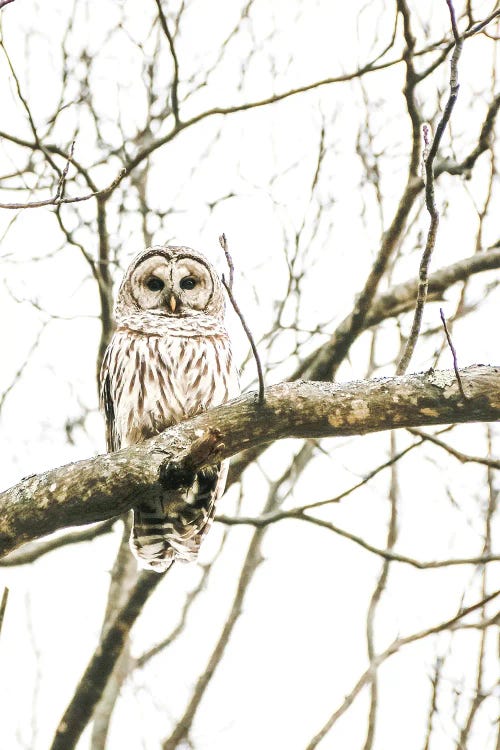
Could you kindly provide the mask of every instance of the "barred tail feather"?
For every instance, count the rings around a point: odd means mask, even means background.
[[[161,572],[167,570],[175,560],[190,562],[196,560],[202,540],[210,528],[215,512],[215,503],[224,490],[228,468],[227,462],[205,469],[198,473],[192,486],[186,489],[165,490],[164,507],[169,510],[167,515],[162,510],[150,511],[139,508],[134,510],[134,520],[130,541],[132,551],[142,567]]]

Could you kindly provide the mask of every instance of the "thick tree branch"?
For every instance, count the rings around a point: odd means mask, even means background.
[[[465,422],[492,421],[500,418],[500,368],[477,365],[461,371],[462,384],[468,399],[464,403],[453,371],[434,371],[408,376],[338,384],[309,382],[282,383],[266,389],[266,406],[258,405],[256,394],[252,393],[186,421],[145,442],[108,455],[98,456],[27,478],[0,495],[0,554],[4,555],[21,544],[66,526],[96,522],[121,514],[139,501],[146,503],[160,495],[159,472],[164,460],[193,461],[192,451],[204,434],[216,431],[219,438],[215,454],[205,455],[200,465],[229,457],[242,450],[287,437],[306,438],[362,434],[396,428]]]
[[[500,268],[500,250],[489,249],[442,268],[429,276],[428,301],[441,300],[445,291],[456,283],[467,280],[472,275],[486,271]],[[351,329],[351,313],[339,324],[329,340],[309,355],[291,375],[290,380],[304,379],[317,380],[330,380],[332,376],[332,369],[339,361],[339,351],[344,345],[344,338]],[[414,308],[417,294],[417,283],[414,278],[392,287],[384,293],[375,296],[364,322],[363,331],[383,321],[397,316]],[[263,451],[265,446],[261,445],[245,451],[231,464],[228,480],[229,485],[238,481],[244,471]]]
[[[150,572],[143,571],[124,605],[118,612],[103,636],[78,686],[73,699],[70,703],[56,731],[51,750],[68,750],[75,747],[82,732],[89,720],[95,707],[101,696],[107,681],[121,652],[130,631],[145,603],[163,577]]]
[[[30,564],[51,551],[70,545],[83,542],[91,541],[99,536],[110,532],[117,521],[115,517],[96,525],[92,525],[78,530],[70,530],[57,536],[51,536],[38,542],[33,542],[25,545],[20,549],[5,557],[0,560],[0,566],[5,567],[12,567],[21,565]]]
[[[339,324],[330,339],[304,360],[296,371],[292,374],[291,379],[302,378],[316,380],[331,379],[333,371],[342,360],[342,353],[345,348],[345,339],[351,331],[353,312]],[[500,250],[492,249],[474,255],[440,269],[429,276],[428,283],[428,300],[441,300],[444,292],[455,283],[462,281],[477,273],[500,268]],[[360,333],[368,328],[388,319],[413,309],[417,295],[417,282],[414,278],[392,287],[385,292],[374,297]]]

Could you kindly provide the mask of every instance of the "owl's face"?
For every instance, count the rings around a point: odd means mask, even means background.
[[[136,267],[131,277],[131,291],[134,300],[141,310],[160,310],[168,314],[180,315],[189,310],[204,310],[207,306],[213,293],[213,282],[208,268],[199,261],[187,256],[168,259],[162,255],[154,255],[147,258]]]
[[[224,306],[221,283],[208,261],[201,254],[184,247],[167,246],[150,248],[139,255],[128,269],[118,296],[117,309],[124,312],[133,310],[150,311],[174,317],[185,316],[196,311],[218,316],[223,314]]]

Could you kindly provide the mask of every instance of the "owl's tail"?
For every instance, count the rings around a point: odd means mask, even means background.
[[[167,488],[162,499],[162,507],[154,510],[134,509],[134,520],[130,540],[130,544],[132,551],[142,567],[161,573],[167,570],[176,559],[187,562],[196,560],[201,542],[210,528],[215,512],[215,503],[224,490],[228,470],[227,461],[222,464],[204,469],[197,473],[194,483],[190,487],[170,490]]]

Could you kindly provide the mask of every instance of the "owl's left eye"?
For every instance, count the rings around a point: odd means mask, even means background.
[[[185,290],[189,290],[193,289],[196,285],[198,280],[194,277],[192,276],[188,276],[181,279],[180,284],[181,289]]]
[[[146,285],[150,291],[159,291],[163,289],[165,285],[163,281],[159,278],[155,276],[152,276],[147,280]]]

